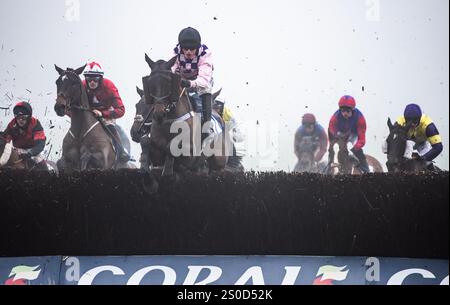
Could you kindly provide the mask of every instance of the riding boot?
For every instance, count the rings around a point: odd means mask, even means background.
[[[118,160],[121,162],[126,162],[130,161],[131,157],[130,156],[125,150],[122,143],[118,132],[114,125],[107,125],[108,130],[111,132],[112,136],[113,144],[115,148],[118,155]]]
[[[211,121],[212,113],[212,95],[208,93],[207,94],[203,94],[201,97],[202,103],[202,121],[201,119],[203,129],[204,124]],[[209,129],[207,133],[202,133],[202,141],[210,135],[210,131]]]
[[[358,150],[354,150],[353,153],[357,158],[359,162],[358,168],[363,172],[361,173],[369,173],[370,171],[368,163],[365,155],[362,149]]]

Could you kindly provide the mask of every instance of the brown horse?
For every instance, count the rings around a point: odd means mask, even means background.
[[[0,132],[0,169],[4,168],[8,169],[29,170],[37,171],[44,170],[57,173],[57,169],[56,164],[50,161],[44,160],[42,161],[45,166],[38,166],[34,161],[30,160],[24,160],[20,159],[19,155],[25,151],[14,147],[11,142],[7,143],[5,138],[3,132]]]
[[[187,93],[180,85],[182,76],[171,72],[171,68],[176,60],[176,56],[167,62],[163,60],[153,62],[146,53],[145,59],[151,70],[150,76],[143,77],[143,95],[136,108],[137,112],[132,130],[133,141],[139,140],[142,146],[144,138],[148,152],[142,154],[148,156],[144,169],[149,172],[158,167],[162,168],[162,176],[172,176],[176,172],[180,172],[188,170],[198,171],[207,160],[210,170],[220,170],[225,167],[227,160],[227,155],[223,153],[225,142],[215,135],[209,137],[206,145],[201,145],[200,119],[194,112]],[[151,126],[149,135],[143,137],[146,126]],[[152,190],[156,192],[157,186],[154,180]],[[145,102],[148,106],[139,105]],[[224,137],[224,133],[218,137]]]
[[[327,172],[333,174],[342,174],[361,175],[362,173],[358,166],[360,161],[354,156],[350,154],[347,146],[348,140],[340,138],[330,143],[329,150],[329,159],[334,160],[335,153],[334,150],[334,146],[337,144],[339,148],[337,159],[338,162],[332,162],[330,165],[329,163]],[[381,173],[383,170],[381,163],[375,158],[367,154],[365,154],[371,172]]]
[[[298,148],[295,150],[299,153],[296,153],[298,160],[296,166],[295,164],[294,172],[299,173],[309,172],[310,173],[322,173],[327,165],[320,162],[315,162],[315,153],[317,149],[318,145],[313,142],[313,138],[310,136],[305,136],[299,144]]]
[[[116,155],[111,138],[104,125],[103,121],[96,118],[90,108],[86,90],[79,75],[83,72],[85,66],[79,68],[75,70],[70,68],[64,70],[55,65],[59,77],[56,82],[57,88],[57,97],[54,109],[58,116],[63,116],[67,114],[71,117],[71,126],[63,141],[63,145],[62,158],[57,162],[59,170],[65,170],[70,171],[75,170],[98,169],[127,168],[128,163],[120,163],[116,161]]]

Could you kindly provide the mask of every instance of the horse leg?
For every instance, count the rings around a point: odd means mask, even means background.
[[[140,160],[141,166],[140,168],[146,171],[148,171],[150,167],[151,163],[150,148],[150,140],[147,136],[148,141],[145,141],[141,140],[141,151]]]
[[[89,162],[91,158],[91,154],[90,153],[86,151],[87,152],[83,152],[80,159],[81,165],[81,170],[83,171],[87,169],[88,167]]]
[[[165,162],[162,174],[163,177],[171,176],[173,175],[174,157],[170,156],[171,155],[166,155]]]

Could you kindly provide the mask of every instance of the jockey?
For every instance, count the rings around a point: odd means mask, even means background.
[[[306,113],[302,118],[302,124],[295,133],[294,150],[296,155],[299,159],[301,150],[302,140],[306,137],[312,137],[314,149],[314,162],[320,162],[327,150],[328,138],[324,128],[317,122],[315,116],[310,113]]]
[[[229,108],[225,106],[225,102],[216,99],[213,102],[213,108],[222,119],[226,126],[225,130],[231,130],[233,147],[232,150],[232,155],[228,157],[228,161],[226,165],[226,169],[233,172],[238,171],[243,171],[244,169],[242,162],[243,157],[242,150],[238,154],[235,144],[243,142],[243,137],[238,127],[238,124],[233,114]]]
[[[8,142],[12,141],[14,147],[20,151],[19,158],[28,164],[31,164],[31,168],[35,168],[39,170],[46,170],[47,166],[44,157],[42,156],[42,152],[45,148],[46,136],[43,128],[39,120],[32,116],[32,108],[30,104],[26,102],[18,102],[13,109],[14,118],[8,125],[4,133],[5,133],[6,141]]]
[[[100,64],[96,62],[90,62],[86,67],[84,72],[85,80],[82,82],[86,89],[90,106],[94,114],[98,118],[103,118],[107,128],[111,135],[112,140],[118,155],[118,159],[122,162],[126,162],[130,160],[130,157],[124,148],[116,126],[116,119],[123,117],[125,113],[125,108],[117,88],[112,81],[104,77],[104,72]]]
[[[335,142],[340,139],[343,139],[354,144],[353,148],[351,149],[352,153],[356,156],[359,161],[359,168],[363,173],[367,173],[370,171],[366,157],[362,149],[364,147],[366,140],[366,131],[367,127],[365,117],[356,107],[356,101],[352,96],[346,95],[339,100],[339,110],[331,117],[328,130],[330,145],[330,151]],[[333,162],[329,159],[329,163]]]
[[[198,31],[191,27],[183,29],[179,34],[178,44],[174,49],[175,56],[177,56],[177,60],[172,69],[173,73],[178,73],[182,76],[181,86],[188,89],[191,102],[196,113],[200,113],[202,118],[201,121],[203,126],[205,122],[211,122],[212,96],[211,91],[213,83],[213,77],[212,79],[213,69],[212,56],[211,52],[207,46],[201,43],[201,37]],[[206,138],[208,134],[202,134],[202,139]]]
[[[432,168],[432,162],[443,150],[443,146],[441,137],[435,125],[429,116],[423,114],[421,108],[416,104],[410,104],[405,107],[404,114],[397,120],[396,124],[402,126],[409,126],[410,128],[408,132],[408,140],[411,140],[415,142],[415,147],[419,154],[414,158],[429,162]]]

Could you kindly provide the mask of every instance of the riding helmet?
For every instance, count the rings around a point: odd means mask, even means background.
[[[356,105],[356,101],[355,100],[352,96],[346,95],[342,97],[341,98],[339,101],[339,108],[345,107],[353,109],[355,109]]]
[[[404,111],[404,116],[407,121],[412,120],[420,120],[420,119],[422,116],[422,111],[419,105],[415,104],[411,104],[407,105]]]
[[[94,76],[99,76],[103,77],[104,73],[104,72],[100,64],[96,62],[91,62],[89,63],[88,63],[83,74],[85,76],[91,76],[96,77]]]
[[[20,115],[32,115],[32,108],[30,104],[26,102],[19,102],[14,106],[13,111],[13,113],[15,116]]]
[[[181,48],[192,49],[196,49],[200,48],[201,44],[201,37],[199,32],[195,29],[191,27],[188,27],[184,29],[179,33],[178,41]]]
[[[314,114],[311,113],[307,113],[303,115],[302,120],[302,125],[309,124],[316,124],[316,119],[314,115]]]

